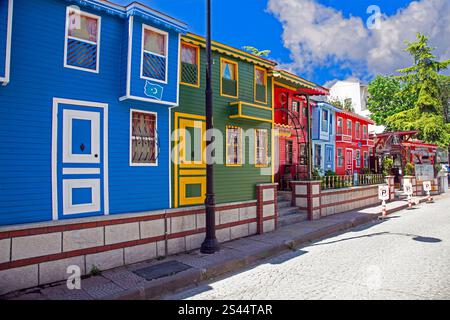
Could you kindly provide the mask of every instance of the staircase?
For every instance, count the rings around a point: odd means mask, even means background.
[[[278,226],[282,227],[283,226],[289,225],[307,220],[307,214],[300,211],[299,208],[291,206],[291,200],[292,196],[291,192],[287,191],[278,191],[278,212],[279,216],[278,221]]]

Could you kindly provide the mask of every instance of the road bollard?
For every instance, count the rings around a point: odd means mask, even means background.
[[[386,202],[384,199],[382,202],[382,217],[381,215],[380,219],[383,219],[387,217],[387,213]]]

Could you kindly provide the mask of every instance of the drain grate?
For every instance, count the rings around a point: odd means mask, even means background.
[[[177,261],[170,261],[159,264],[134,271],[132,272],[148,281],[149,281],[173,275],[192,268],[192,267]]]

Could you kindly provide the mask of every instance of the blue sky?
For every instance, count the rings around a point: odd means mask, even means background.
[[[428,33],[437,33],[431,36],[432,43],[440,48],[439,56],[449,58],[450,42],[441,38],[449,38],[448,33],[450,6],[448,0],[419,0],[412,4],[410,0],[218,0],[213,0],[213,39],[238,48],[248,45],[271,50],[270,58],[280,63],[286,68],[321,85],[337,79],[357,78],[368,82],[376,73],[393,73],[395,69],[408,65],[408,57],[402,52],[404,39],[412,39],[417,31]],[[205,30],[205,0],[141,0],[141,2],[187,23],[191,31],[204,36]],[[372,31],[366,28],[366,21],[370,15],[365,12],[370,5],[378,5],[386,17],[380,30]],[[122,4],[129,4],[128,0],[114,0]],[[446,31],[446,37],[435,30]]]

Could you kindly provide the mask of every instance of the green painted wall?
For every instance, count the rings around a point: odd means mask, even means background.
[[[260,128],[271,129],[271,123],[249,120],[229,119],[230,108],[229,103],[238,100],[220,96],[220,58],[223,57],[229,60],[238,62],[239,78],[239,101],[260,104],[254,101],[254,64],[241,60],[237,59],[215,52],[213,54],[213,64],[212,77],[214,101],[214,127],[222,131],[225,140],[225,128],[229,125],[241,127],[243,130]],[[261,169],[249,164],[245,164],[241,167],[228,167],[216,164],[214,174],[216,200],[218,204],[230,202],[251,200],[256,199],[255,185],[261,183],[270,183],[272,179],[271,175],[261,175]],[[180,105],[172,110],[172,124],[174,124],[174,114],[175,112],[205,115],[205,84],[206,80],[205,71],[206,58],[204,49],[200,48],[200,61],[201,65],[200,74],[201,83],[200,88],[196,88],[180,84]],[[254,143],[252,140],[250,145],[248,139],[245,145],[245,149],[244,158],[248,159],[249,153],[254,154]],[[263,106],[271,107],[272,97],[272,78],[268,76],[268,104]],[[216,150],[216,156],[225,160],[225,142],[222,150]],[[270,136],[271,132],[269,129],[269,156],[271,156]]]

